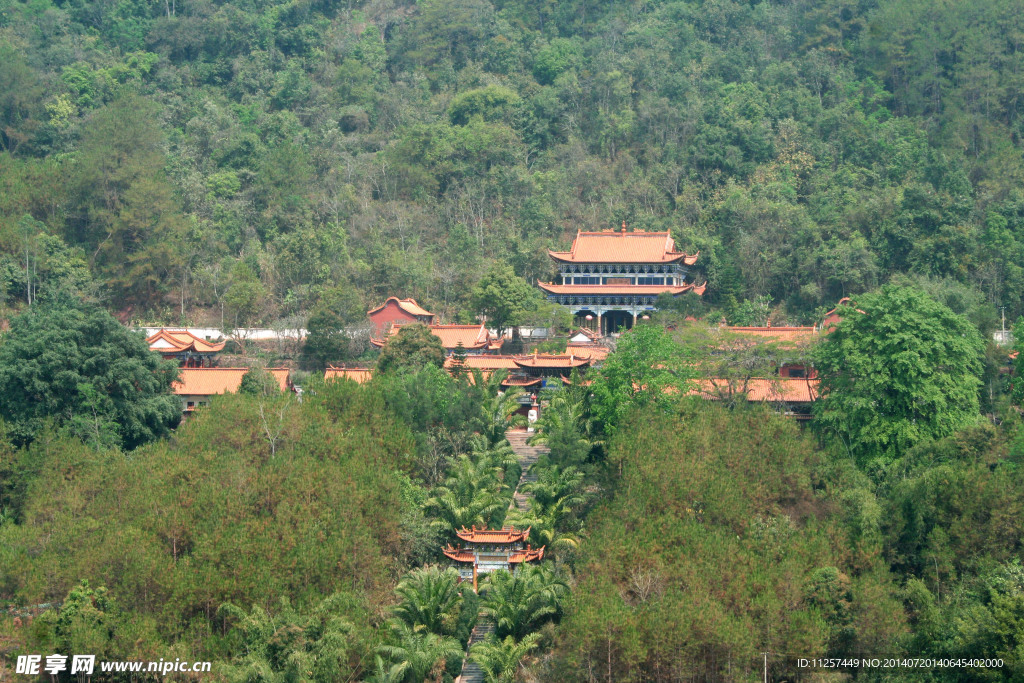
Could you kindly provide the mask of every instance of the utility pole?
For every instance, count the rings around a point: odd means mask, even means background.
[[[767,666],[767,660],[768,652],[763,652],[764,660],[764,683],[768,683]]]

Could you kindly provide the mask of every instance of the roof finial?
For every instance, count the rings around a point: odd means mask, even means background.
[[[625,233],[626,231],[626,222],[627,221],[623,220],[621,225],[622,229],[622,232]]]

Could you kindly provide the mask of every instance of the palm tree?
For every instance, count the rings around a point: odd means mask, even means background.
[[[597,437],[594,421],[588,417],[588,400],[585,391],[575,390],[571,386],[558,392],[554,392],[540,418],[533,426],[538,432],[530,439],[531,444],[547,445],[551,449],[550,456],[551,460],[571,464],[580,464],[585,461],[594,448],[604,444]]]
[[[452,567],[442,570],[433,566],[412,571],[398,584],[395,590],[403,601],[393,609],[394,616],[412,628],[423,627],[428,631],[440,635],[453,635],[460,611],[462,599],[459,589],[459,573]]]
[[[530,528],[529,542],[536,547],[545,546],[547,554],[559,555],[561,551],[579,548],[580,544],[579,530],[573,532],[561,528],[564,524],[562,519],[552,512],[542,515],[537,515],[537,508],[531,505],[530,509],[523,511],[513,509],[509,511],[506,523],[518,528]]]
[[[378,653],[384,656],[392,666],[386,670],[389,679],[406,683],[423,683],[428,680],[439,683],[443,680],[446,664],[449,658],[461,655],[463,651],[458,641],[451,637],[441,636],[421,628],[416,629],[403,622],[394,622],[390,625],[393,644],[378,646]]]
[[[474,644],[471,650],[470,657],[480,666],[484,673],[486,683],[514,683],[520,662],[524,656],[537,647],[541,635],[533,633],[526,636],[518,642],[511,636],[507,636],[503,641],[489,640]]]
[[[583,473],[577,468],[573,466],[561,468],[555,465],[539,468],[537,481],[525,484],[521,489],[525,492],[533,494],[533,502],[537,509],[538,516],[554,515],[556,522],[573,512],[573,509],[583,504],[587,500],[582,491],[583,485]]]
[[[500,496],[506,487],[500,481],[502,469],[488,457],[474,458],[463,454],[455,462],[443,486],[435,488],[426,503],[427,508],[433,512],[435,519],[431,522],[434,527],[451,534],[453,530],[474,525],[487,526],[492,516],[507,505]]]
[[[504,371],[495,371],[485,382],[482,388],[481,409],[476,431],[485,436],[491,445],[495,445],[504,440],[506,431],[510,428],[516,426],[524,426],[527,422],[523,416],[515,414],[520,406],[518,399],[525,395],[522,389],[516,388],[503,392],[501,388],[501,383],[508,374]]]
[[[499,637],[512,636],[521,639],[544,621],[561,615],[562,599],[569,591],[568,585],[546,568],[539,566],[524,566],[515,575],[503,570],[490,573],[485,580],[482,595],[482,611],[494,620]]]
[[[380,655],[375,655],[375,667],[374,672],[365,679],[367,683],[403,683],[405,677],[406,671],[401,664],[393,664],[389,665]]]
[[[474,434],[469,438],[468,443],[472,456],[478,461],[485,460],[493,466],[498,467],[506,467],[519,462],[510,444],[504,437],[496,443],[489,442],[484,435]]]
[[[435,518],[431,522],[432,526],[443,531],[451,537],[455,530],[470,526],[487,527],[496,512],[505,509],[506,503],[489,492],[483,491],[477,493],[470,499],[461,498],[444,487],[438,487],[431,498],[426,501],[426,505]]]
[[[347,605],[348,597],[336,593],[326,598],[307,615],[299,614],[283,597],[277,614],[273,616],[255,604],[249,613],[231,604],[222,605],[219,613],[236,621],[234,628],[241,633],[246,652],[236,664],[225,667],[225,676],[229,681],[275,683],[313,678],[317,680],[336,680],[350,677],[349,665],[352,628],[351,624],[336,615]]]

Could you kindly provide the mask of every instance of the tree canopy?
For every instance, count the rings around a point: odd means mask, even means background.
[[[731,411],[716,404],[690,398],[668,410],[646,410],[619,426],[608,456],[623,469],[613,493],[588,518],[589,536],[583,545],[575,586],[557,633],[556,658],[538,671],[549,680],[585,681],[589,671],[600,671],[603,679],[630,681],[656,680],[669,670],[706,680],[741,680],[760,677],[763,650],[831,657],[889,647],[903,630],[903,614],[893,594],[886,568],[877,558],[878,538],[874,538],[874,559],[856,563],[844,537],[832,537],[833,508],[816,493],[826,475],[824,455],[792,421],[760,409]],[[784,655],[771,656],[770,677],[780,679],[796,676],[796,661]]]
[[[979,420],[979,394],[983,344],[974,325],[917,289],[887,286],[877,293],[857,297],[854,305],[840,308],[841,322],[817,347],[813,358],[821,379],[821,400],[815,404],[815,424],[820,431],[834,430],[861,462],[898,459],[917,443],[946,436]]]
[[[653,324],[636,326],[620,338],[615,353],[610,355],[602,367],[592,387],[594,417],[602,422],[606,432],[612,435],[620,422],[632,411],[643,406],[666,406],[689,386],[688,381],[696,375],[684,360],[683,349],[664,328]]]
[[[480,279],[472,294],[471,304],[476,312],[485,317],[488,327],[494,327],[501,336],[508,327],[521,324],[528,313],[537,309],[540,299],[536,289],[516,275],[510,265],[497,263]]]
[[[9,424],[18,443],[30,441],[48,419],[95,445],[133,448],[167,434],[181,418],[180,400],[170,394],[170,386],[177,376],[177,368],[150,351],[141,334],[130,331],[100,307],[65,298],[34,306],[11,319],[11,327],[0,345],[0,380],[5,388],[0,394],[0,414]]]
[[[444,363],[445,351],[439,338],[425,325],[417,323],[402,325],[397,334],[388,338],[377,361],[377,369],[381,372],[390,372],[405,368],[418,370],[430,365],[440,368]]]

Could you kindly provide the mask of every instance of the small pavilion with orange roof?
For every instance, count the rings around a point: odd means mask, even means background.
[[[460,541],[454,548],[449,544],[443,551],[444,555],[455,562],[462,580],[472,580],[475,592],[479,575],[503,569],[513,572],[525,562],[536,562],[543,559],[545,546],[534,549],[527,541],[530,531],[529,527],[524,530],[518,530],[511,526],[506,526],[499,530],[478,529],[474,526],[470,529],[463,528],[455,532]]]
[[[691,255],[677,250],[670,232],[626,231],[624,223],[621,231],[578,232],[569,252],[549,251],[549,255],[559,268],[559,282],[537,283],[551,301],[566,306],[576,317],[578,324],[594,325],[602,335],[631,328],[638,317],[646,312],[655,310],[656,297],[664,293],[679,296],[691,291],[699,295],[705,291],[706,283],[699,285],[685,280],[689,267],[696,263],[700,252]]]
[[[146,339],[150,350],[161,354],[165,360],[176,360],[181,368],[194,368],[209,367],[212,363],[213,356],[224,348],[225,342],[213,343],[199,337],[184,329],[160,329]]]

